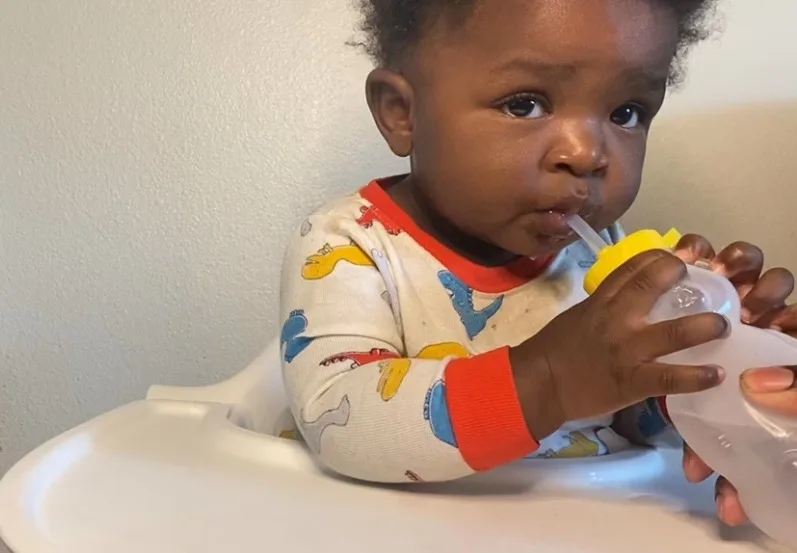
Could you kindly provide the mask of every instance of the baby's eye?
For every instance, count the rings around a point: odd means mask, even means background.
[[[519,96],[505,101],[502,105],[502,110],[511,117],[527,119],[537,119],[545,116],[547,112],[543,104],[540,99],[530,96]]]
[[[638,127],[643,122],[645,115],[643,108],[632,104],[627,104],[622,106],[611,113],[610,120],[615,124],[624,128],[631,129]]]

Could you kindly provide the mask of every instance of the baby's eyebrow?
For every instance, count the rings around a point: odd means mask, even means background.
[[[584,66],[590,62],[575,62],[553,63],[529,57],[512,57],[490,69],[491,74],[515,72],[524,72],[563,80],[573,77]],[[640,66],[628,66],[620,69],[617,79],[624,84],[651,91],[659,91],[666,86],[668,74],[653,73]]]
[[[567,77],[571,76],[577,72],[579,68],[577,64],[573,63],[552,63],[527,57],[513,57],[499,64],[491,69],[489,73],[500,73],[517,71],[524,72],[530,72],[557,77]]]
[[[660,91],[666,87],[668,78],[668,74],[656,74],[637,67],[621,69],[618,79],[624,85],[653,92]]]

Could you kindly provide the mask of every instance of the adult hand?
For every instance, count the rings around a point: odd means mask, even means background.
[[[771,368],[769,369],[757,369],[745,372],[741,380],[741,388],[747,399],[753,404],[785,416],[797,417],[797,387],[795,387],[795,369]],[[716,497],[718,513],[721,520],[732,527],[747,523],[747,517],[742,507],[735,489],[732,484],[721,476],[716,483]],[[683,464],[685,475],[690,482],[699,483],[711,476],[713,472],[689,447],[685,445]]]
[[[738,242],[726,248],[716,255],[710,243],[700,236],[686,235],[676,249],[676,254],[687,263],[704,262],[713,270],[727,277],[735,286],[741,298],[743,310],[742,319],[744,323],[764,328],[771,328],[797,337],[797,305],[786,306],[786,300],[794,288],[794,276],[786,269],[772,269],[762,274],[763,268],[763,255],[760,249],[747,243]],[[787,368],[768,368],[748,371],[742,375],[740,386],[746,398],[753,404],[782,415],[797,417],[797,386],[795,382],[795,370]],[[718,515],[722,521],[731,526],[743,525],[747,519],[735,489],[723,476],[717,480],[716,491]],[[685,475],[689,481],[697,483],[709,478],[713,472],[689,447],[685,445],[683,462]]]

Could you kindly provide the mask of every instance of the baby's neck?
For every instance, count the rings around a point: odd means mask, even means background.
[[[453,251],[471,261],[480,265],[488,267],[499,267],[516,260],[518,256],[465,233],[452,224],[435,210],[422,191],[415,183],[411,175],[407,176],[384,185],[384,189],[390,197],[422,230]]]

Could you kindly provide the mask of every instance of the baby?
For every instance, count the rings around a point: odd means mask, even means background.
[[[644,318],[656,300],[685,274],[685,262],[705,259],[733,281],[743,298],[746,323],[770,325],[793,288],[793,275],[781,268],[762,273],[763,257],[756,247],[739,242],[716,254],[707,241],[694,235],[684,237],[675,256],[660,250],[637,256],[607,279],[589,299],[583,290],[583,277],[595,259],[565,224],[566,214],[578,213],[611,242],[623,236],[616,223],[632,204],[639,189],[648,133],[669,86],[678,82],[687,49],[705,36],[712,0],[362,0],[364,45],[378,64],[366,81],[367,102],[381,134],[394,154],[410,159],[411,173],[379,179],[321,209],[304,221],[288,248],[284,264],[281,298],[283,374],[293,414],[305,441],[324,465],[339,473],[362,480],[387,483],[453,480],[526,458],[561,458],[604,455],[647,441],[669,425],[656,397],[705,390],[722,381],[721,368],[672,366],[656,362],[663,355],[722,337],[729,327],[723,316],[707,314],[650,325]]]

